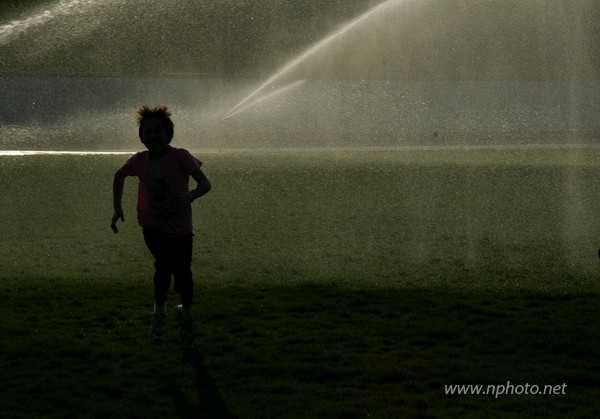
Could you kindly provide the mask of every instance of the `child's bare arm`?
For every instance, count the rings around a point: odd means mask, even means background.
[[[166,201],[163,205],[165,209],[173,209],[179,207],[183,205],[188,205],[196,199],[202,196],[211,190],[211,185],[204,173],[199,168],[192,172],[191,175],[197,183],[197,187],[190,192],[174,196]]]
[[[207,193],[211,190],[211,185],[208,179],[199,167],[191,175],[197,183],[196,188],[189,192],[190,202],[202,196]]]
[[[113,201],[114,211],[111,224],[111,227],[114,233],[118,233],[117,222],[120,218],[124,223],[124,214],[122,208],[122,198],[124,189],[125,179],[127,176],[124,172],[119,169],[114,175],[113,184]]]

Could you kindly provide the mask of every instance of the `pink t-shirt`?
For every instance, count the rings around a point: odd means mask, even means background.
[[[185,235],[192,232],[192,216],[191,205],[183,205],[174,210],[169,210],[163,207],[162,203],[169,198],[176,195],[188,192],[190,174],[203,164],[186,150],[169,146],[167,153],[161,159],[150,159],[148,151],[138,152],[127,160],[121,169],[127,176],[135,176],[139,178],[137,207],[138,221],[143,230],[151,228],[157,228],[167,233],[177,236]]]

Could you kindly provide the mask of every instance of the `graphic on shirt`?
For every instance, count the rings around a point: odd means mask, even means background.
[[[169,192],[169,188],[163,173],[162,166],[157,163],[151,163],[148,174],[150,182],[147,186],[148,193],[150,198],[150,202],[156,214],[160,218],[165,217],[167,213],[161,204],[166,200]]]

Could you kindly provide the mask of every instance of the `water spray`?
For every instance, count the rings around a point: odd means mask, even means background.
[[[55,6],[49,9],[47,9],[26,19],[13,21],[7,24],[0,26],[0,45],[9,43],[12,37],[14,37],[33,28],[43,25],[61,16],[69,16],[80,12],[81,7],[92,5],[97,2],[94,0],[73,0],[67,3],[62,2]]]
[[[307,80],[298,80],[273,91],[272,92],[259,97],[249,102],[241,103],[237,106],[228,112],[222,119],[223,120],[227,119],[256,104],[279,95],[283,93],[288,92],[299,86],[303,84]]]
[[[242,107],[246,108],[252,104],[257,102],[257,100],[251,101],[255,98],[269,86],[280,80],[291,72],[302,63],[318,53],[339,39],[359,25],[366,21],[373,16],[383,12],[389,7],[404,0],[389,0],[371,9],[362,15],[351,21],[337,31],[317,43],[284,66],[255,90],[226,113],[222,119],[226,119],[239,111]]]

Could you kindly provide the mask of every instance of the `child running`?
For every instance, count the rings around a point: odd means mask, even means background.
[[[191,203],[211,190],[211,184],[201,169],[202,163],[183,148],[175,148],[170,145],[174,132],[174,124],[170,118],[171,114],[167,106],[161,105],[152,108],[144,106],[137,110],[137,122],[139,126],[139,138],[147,149],[132,155],[115,174],[113,182],[113,193],[114,211],[111,227],[114,232],[118,233],[117,220],[125,221],[122,206],[122,199],[126,177],[135,176],[139,178],[137,204],[138,223],[142,227],[145,243],[155,259],[154,288],[154,310],[151,321],[149,336],[152,341],[164,341],[167,330],[167,319],[166,302],[172,276],[174,281],[174,288],[180,298],[181,304],[176,307],[176,315],[183,346],[192,346],[194,337],[192,307],[194,286],[191,269],[193,238],[192,215]],[[196,188],[190,191],[188,186],[190,175],[197,183]]]

